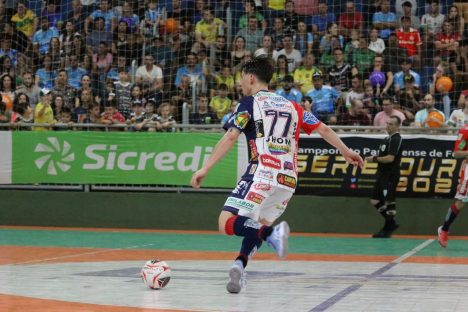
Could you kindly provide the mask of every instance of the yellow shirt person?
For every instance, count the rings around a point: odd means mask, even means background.
[[[31,38],[34,33],[35,29],[34,30],[36,16],[33,11],[30,10],[25,8],[24,4],[20,3],[19,5],[18,3],[18,13],[12,16],[11,20],[15,25],[16,30],[21,31],[27,36]],[[22,15],[20,15],[19,11],[20,13],[21,11]]]
[[[34,112],[34,123],[38,123],[53,124],[55,123],[53,111],[51,105],[52,99],[52,95],[50,90],[46,89],[42,89],[41,92],[42,97],[41,101],[36,106]],[[43,131],[50,130],[50,127],[34,127],[33,131]]]

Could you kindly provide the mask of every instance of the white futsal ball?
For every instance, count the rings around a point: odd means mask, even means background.
[[[171,276],[171,270],[169,266],[166,262],[158,260],[151,260],[147,261],[141,270],[141,276],[144,283],[149,287],[153,289],[160,289],[165,287],[169,283]]]

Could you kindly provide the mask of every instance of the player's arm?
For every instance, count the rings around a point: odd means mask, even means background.
[[[467,141],[464,135],[463,134],[459,134],[459,138],[457,140],[455,144],[454,153],[454,157],[458,159],[463,158],[467,158],[468,156],[468,150],[465,150]]]
[[[210,169],[228,153],[237,141],[239,136],[241,132],[234,127],[230,127],[227,131],[223,137],[219,141],[216,145],[212,153],[201,169],[194,173],[192,177],[191,184],[193,188],[199,188],[203,179],[204,179]]]
[[[361,156],[352,150],[347,147],[344,143],[332,129],[323,123],[319,123],[321,124],[315,129],[320,135],[323,138],[330,144],[339,150],[341,154],[342,154],[346,161],[353,165],[357,165],[362,168],[363,162]]]

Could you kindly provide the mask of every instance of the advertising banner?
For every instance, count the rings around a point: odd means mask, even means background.
[[[203,163],[211,153],[221,134],[188,133],[161,133],[89,132],[13,132],[12,183],[16,184],[31,183],[66,183],[89,184],[143,184],[185,186],[190,185],[190,179],[193,173],[200,168]],[[234,187],[237,179],[237,145],[233,151],[213,169],[209,173],[203,185],[207,187]]]
[[[397,196],[408,197],[453,197],[456,189],[461,161],[453,158],[453,148],[456,136],[427,136],[403,135],[402,156],[400,167],[400,182],[397,189]],[[377,163],[365,163],[362,170],[347,164],[339,152],[322,139],[318,137],[307,137],[300,140],[298,157],[299,179],[297,194],[341,196],[363,196],[370,197],[375,181],[375,176],[377,167]],[[378,155],[378,148],[385,135],[354,135],[341,136],[344,143],[363,156]]]

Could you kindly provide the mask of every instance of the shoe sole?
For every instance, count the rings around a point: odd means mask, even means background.
[[[226,286],[227,291],[230,293],[238,293],[241,291],[242,287],[241,282],[242,276],[242,272],[240,268],[236,266],[230,269],[229,274],[230,279]]]
[[[279,225],[283,234],[282,239],[281,237],[282,243],[282,247],[283,245],[282,252],[280,253],[278,253],[279,258],[282,259],[286,258],[288,251],[288,238],[290,234],[290,228],[287,222],[285,221],[284,221],[279,224]]]
[[[444,245],[441,241],[440,236],[442,231],[442,227],[439,227],[438,230],[438,241],[441,247],[446,248],[447,244]]]

